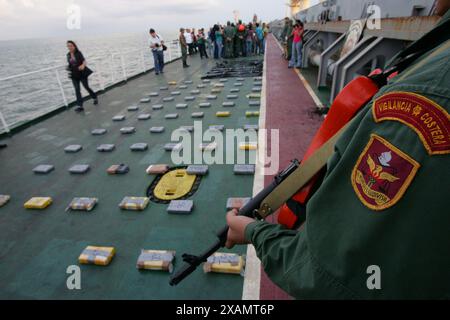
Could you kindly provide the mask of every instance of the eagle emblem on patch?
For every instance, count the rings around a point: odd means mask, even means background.
[[[420,166],[416,161],[381,137],[377,135],[372,135],[368,144],[360,156],[353,170],[351,179],[352,185],[356,194],[363,204],[369,208],[376,211],[382,211],[395,205],[403,196],[413,180]]]

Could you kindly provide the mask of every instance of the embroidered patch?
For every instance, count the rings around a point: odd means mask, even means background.
[[[420,95],[407,92],[393,92],[382,96],[374,101],[373,108],[373,115],[376,122],[389,121],[398,121],[408,126],[418,134],[426,149],[430,155],[450,154],[450,117],[446,110],[434,102]]]
[[[353,170],[351,180],[354,189],[358,197],[364,205],[373,210],[380,211],[394,206],[402,197],[411,183],[421,165],[397,148],[382,138],[376,135],[372,135],[368,144],[359,158]]]

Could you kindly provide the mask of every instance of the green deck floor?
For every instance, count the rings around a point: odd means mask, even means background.
[[[240,299],[242,295],[243,277],[230,275],[204,274],[201,268],[177,287],[169,287],[169,274],[161,272],[141,272],[136,269],[136,262],[141,249],[175,250],[177,254],[175,269],[182,267],[181,254],[186,253],[199,254],[215,240],[215,232],[225,224],[226,203],[227,197],[249,197],[252,191],[253,176],[234,176],[232,165],[213,165],[194,197],[195,208],[191,216],[175,216],[166,214],[167,205],[152,204],[142,213],[120,211],[118,205],[124,196],[143,196],[153,179],[144,172],[153,163],[171,163],[170,153],[163,151],[163,145],[170,142],[171,131],[183,125],[193,125],[192,112],[205,111],[204,126],[223,124],[230,129],[258,123],[258,118],[246,119],[245,110],[258,110],[249,106],[246,97],[253,86],[253,78],[246,78],[235,107],[229,109],[233,116],[224,119],[216,118],[215,113],[224,109],[221,105],[236,79],[230,79],[216,101],[212,101],[213,108],[199,110],[198,104],[205,99],[200,96],[184,110],[175,110],[175,104],[184,102],[184,97],[200,83],[202,73],[212,66],[212,61],[201,61],[196,57],[190,61],[191,69],[182,70],[180,61],[168,65],[164,76],[157,77],[153,74],[144,75],[100,96],[101,106],[95,107],[89,102],[85,104],[86,114],[80,115],[68,110],[24,130],[7,139],[8,148],[0,150],[0,194],[9,194],[13,198],[0,212],[0,298],[5,299]],[[118,252],[109,267],[81,266],[81,290],[69,291],[66,286],[66,267],[78,264],[77,258],[87,245],[114,246]],[[126,107],[138,103],[141,98],[172,81],[193,80],[186,91],[171,87],[169,91],[162,91],[160,97],[152,99],[152,103],[140,106],[140,112],[128,112]],[[98,197],[100,203],[92,213],[68,213],[64,210],[74,197]],[[31,211],[23,209],[23,204],[32,196],[51,196],[55,202],[45,211]],[[111,164],[125,163],[131,167],[130,173],[124,176],[108,176],[106,170]],[[164,103],[164,110],[154,111],[150,108],[175,90],[183,92],[174,102]],[[92,170],[84,176],[71,176],[67,170],[74,164],[89,164]],[[53,164],[57,170],[45,176],[35,175],[31,169],[40,164]],[[132,153],[128,147],[139,142],[149,143],[149,151],[142,153]],[[108,155],[96,151],[96,146],[106,143],[116,144],[116,150]],[[84,150],[76,154],[64,154],[64,148],[71,144],[81,144]],[[119,129],[128,126],[136,127],[137,132],[129,136],[120,135]],[[94,138],[90,133],[95,128],[107,128],[108,134]],[[160,135],[150,134],[149,127],[166,126],[166,132]],[[112,123],[112,117],[118,114],[128,115],[125,122]],[[152,120],[137,121],[140,113],[152,113]],[[177,113],[181,116],[176,120],[164,120],[167,113]],[[208,84],[205,89],[200,89],[203,95],[212,92]],[[241,246],[232,252],[244,253],[246,248]]]

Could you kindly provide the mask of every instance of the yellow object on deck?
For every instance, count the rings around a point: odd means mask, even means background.
[[[155,188],[153,194],[159,199],[165,201],[169,201],[179,199],[187,195],[192,190],[197,177],[196,175],[188,175],[186,169],[178,169],[169,172],[164,175],[159,182]]]
[[[102,266],[106,266],[110,264],[111,261],[115,254],[115,247],[102,247],[88,246],[81,254],[79,257],[79,264],[90,264]]]
[[[249,111],[247,112],[246,113],[246,117],[258,117],[260,116],[260,112],[256,111]]]
[[[52,204],[52,198],[48,197],[34,197],[32,198],[24,204],[24,207],[27,209],[41,210],[45,209]]]
[[[231,116],[231,112],[217,112],[216,115],[218,117],[229,117]]]
[[[222,253],[216,253],[209,257],[203,267],[205,273],[212,273],[210,272],[216,273],[237,274],[244,275],[245,265],[245,257],[236,254]]]
[[[177,85],[177,81],[170,81],[169,80],[168,85]]]
[[[258,148],[258,144],[256,142],[252,142],[250,143],[241,143],[239,148],[241,149],[239,150],[251,150],[249,151],[257,150]]]
[[[148,270],[167,271],[171,274],[173,271],[173,261],[175,257],[175,251],[148,250],[142,250],[137,262],[137,268],[141,270]]]
[[[246,98],[251,99],[261,99],[261,94],[259,93],[253,93],[246,96],[248,97]]]

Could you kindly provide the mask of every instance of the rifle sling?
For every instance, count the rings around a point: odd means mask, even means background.
[[[276,211],[303,187],[326,166],[329,159],[334,153],[335,146],[338,140],[349,126],[353,123],[353,119],[331,138],[307,160],[302,163],[296,171],[295,171],[270,193],[263,201],[260,208],[257,212],[261,218],[265,218]]]

